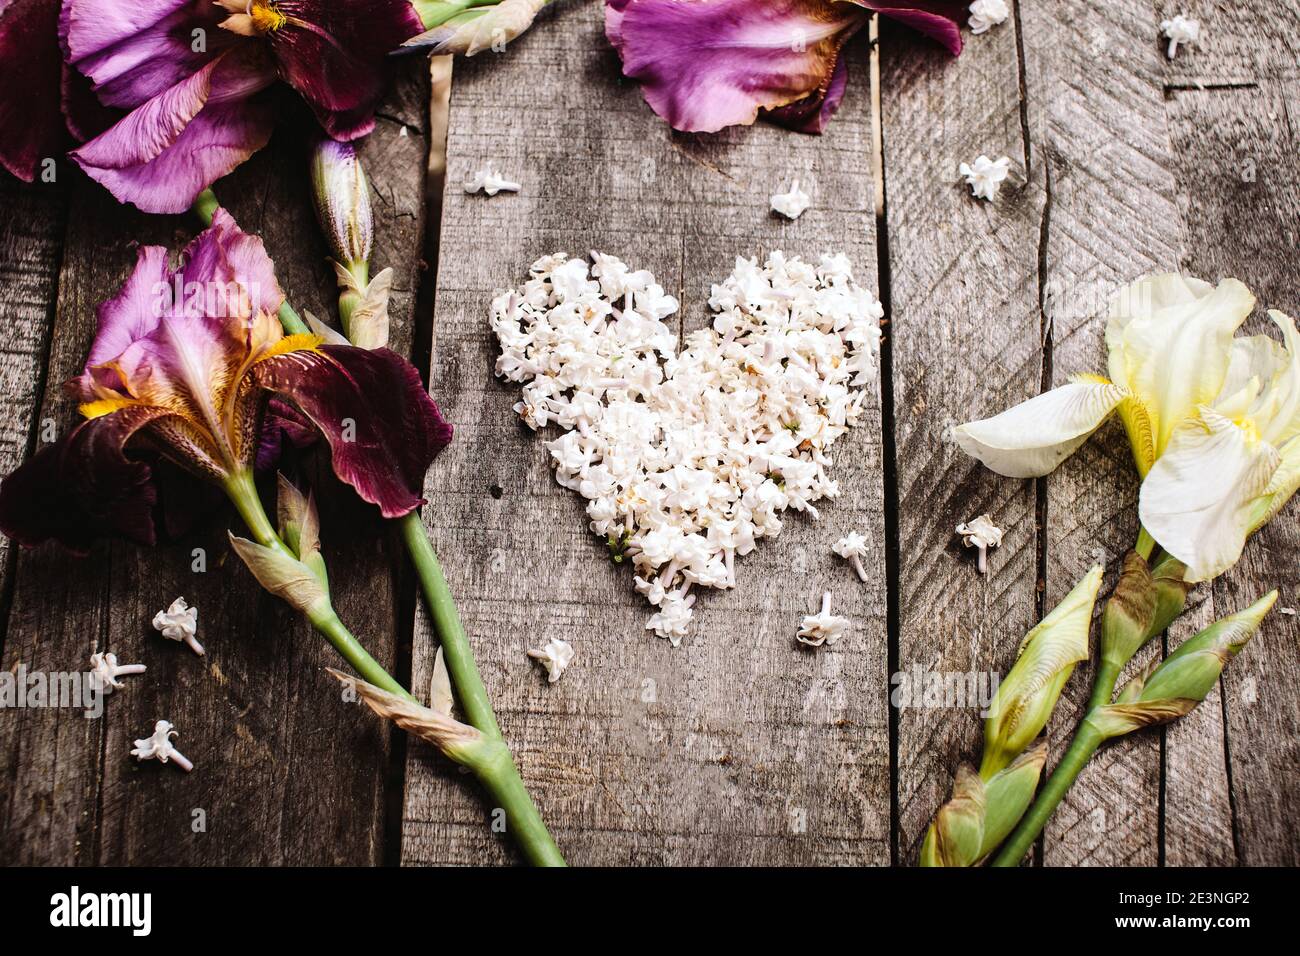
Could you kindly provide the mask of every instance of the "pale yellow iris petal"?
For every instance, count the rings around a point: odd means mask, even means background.
[[[1271,310],[1269,315],[1282,331],[1286,350],[1278,349],[1283,364],[1270,381],[1266,391],[1252,413],[1259,426],[1261,436],[1278,448],[1300,433],[1300,336],[1292,319],[1279,311]]]
[[[997,473],[1016,478],[1037,477],[1049,473],[1080,446],[1130,394],[1126,389],[1103,381],[1076,381],[1042,394],[991,418],[962,425],[955,429],[952,436],[962,449]]]
[[[1139,511],[1141,522],[1161,547],[1188,566],[1187,580],[1195,582],[1211,579],[1235,564],[1256,519],[1255,501],[1266,492],[1283,458],[1277,449],[1242,426],[1208,408],[1201,408],[1199,417],[1186,420],[1175,429],[1168,447],[1142,484]]]
[[[1149,276],[1121,290],[1113,302],[1107,332],[1112,380],[1137,394],[1149,412],[1154,427],[1156,456],[1161,456],[1181,421],[1195,416],[1198,406],[1212,404],[1220,395],[1229,372],[1234,334],[1254,308],[1254,296],[1239,280],[1227,279],[1212,287],[1202,281],[1174,275]]]

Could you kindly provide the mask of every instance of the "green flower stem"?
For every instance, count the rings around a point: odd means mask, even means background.
[[[341,293],[338,300],[339,316],[344,329],[349,329],[353,312],[362,300],[362,294],[349,289]],[[365,261],[347,263],[345,267],[352,276],[358,288],[364,290],[369,285],[369,263]]]
[[[989,865],[996,867],[1013,867],[1018,866],[1084,767],[1105,739],[1086,717],[1069,748],[1034,802]]]
[[[313,627],[327,639],[362,678],[380,688],[418,703],[366,650],[345,626],[329,605],[306,615]],[[250,471],[241,471],[231,476],[223,483],[224,489],[257,543],[296,559],[293,553],[278,535],[265,512]]]
[[[541,867],[565,867],[567,864],[550,834],[523,782],[509,749],[503,740],[496,738],[489,741],[482,758],[470,766],[474,773],[506,815],[508,829],[530,865]]]
[[[485,735],[481,745],[461,756],[506,815],[509,830],[529,863],[536,866],[566,866],[565,862],[529,794],[498,725],[447,582],[418,511],[400,519],[402,535],[421,584],[422,592],[433,618],[458,701],[470,724]],[[419,704],[419,700],[407,691],[371,657],[331,610],[311,618],[312,625],[333,644],[359,675],[368,682]],[[250,473],[229,480],[228,493],[258,543],[291,554],[264,512]],[[211,190],[204,190],[192,208],[205,225],[210,225],[219,202]],[[286,300],[278,313],[285,331],[294,334],[310,331]]]
[[[1135,546],[1135,550],[1141,555],[1144,560],[1150,562],[1155,549],[1156,542],[1144,526],[1140,526],[1138,541]]]
[[[434,622],[450,674],[455,684],[458,700],[469,723],[485,734],[500,738],[501,733],[447,582],[418,510],[399,520],[403,538],[420,581],[422,592]]]
[[[1103,658],[1099,663],[1091,695],[1087,708],[1089,712],[1099,707],[1109,704],[1112,697],[1121,672],[1127,661],[1117,662]]]

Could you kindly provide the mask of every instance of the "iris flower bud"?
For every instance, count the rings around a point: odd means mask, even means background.
[[[353,144],[338,142],[327,137],[318,144],[312,156],[311,172],[316,213],[321,227],[337,260],[348,269],[370,262],[373,240],[373,219],[367,179]]]
[[[1025,637],[1016,662],[1000,685],[991,705],[985,727],[985,747],[980,775],[987,779],[1009,764],[1026,749],[1047,723],[1064,685],[1079,662],[1088,660],[1089,634],[1094,603],[1102,580],[1102,566],[1096,565],[1062,602]]]
[[[1087,719],[1104,738],[1118,737],[1147,726],[1170,722],[1188,713],[1201,703],[1216,684],[1227,662],[1247,644],[1278,597],[1276,589],[1243,611],[1219,620],[1182,644],[1175,651],[1144,674],[1135,678],[1124,687],[1115,703],[1095,710]]]

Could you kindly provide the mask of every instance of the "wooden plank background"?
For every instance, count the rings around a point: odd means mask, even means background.
[[[969,710],[890,709],[889,675],[901,669],[1006,671],[1022,633],[1098,559],[1112,572],[1134,537],[1137,485],[1121,430],[1111,427],[1047,480],[1022,483],[993,477],[944,440],[949,427],[1105,365],[1098,315],[1113,288],[1157,268],[1242,278],[1267,306],[1298,312],[1300,2],[1202,3],[1203,43],[1168,61],[1158,23],[1182,8],[1162,0],[1053,0],[1018,4],[1012,21],[969,41],[958,61],[889,23],[852,46],[850,93],[825,137],[804,137],[762,125],[711,136],[676,135],[650,113],[602,36],[600,3],[558,2],[507,52],[456,64],[448,113],[433,111],[422,64],[409,63],[365,148],[377,215],[376,268],[395,267],[394,343],[422,367],[459,436],[428,475],[426,513],[504,730],[525,776],[570,862],[585,864],[909,864],[959,761],[978,758],[979,718]],[[345,705],[322,671],[330,652],[225,558],[229,513],[218,512],[177,541],[150,551],[112,542],[85,561],[0,546],[0,665],[48,670],[81,669],[94,649],[150,665],[150,675],[111,697],[102,721],[54,709],[0,712],[0,860],[87,864],[502,863],[517,860],[480,793],[446,762]],[[863,424],[834,449],[843,496],[740,562],[737,590],[701,595],[693,635],[677,650],[643,630],[648,608],[587,529],[580,500],[554,482],[541,441],[514,419],[515,386],[495,381],[487,308],[493,292],[519,284],[539,255],[597,249],[651,271],[682,301],[681,330],[706,322],[708,291],[741,255],[846,253],[887,309],[881,376]],[[1297,864],[1300,642],[1295,618],[1275,614],[1201,709],[1169,730],[1125,741],[1094,760],[1045,833],[1034,859],[1043,864]],[[58,386],[79,369],[93,330],[93,308],[129,274],[135,241],[179,245],[195,232],[192,222],[126,212],[67,165],[54,184],[0,183],[0,295],[8,308],[0,364],[0,472],[74,421]],[[427,689],[436,644],[396,541],[308,455],[291,468],[321,486],[327,550],[341,612],[381,658]],[[218,192],[244,226],[264,236],[292,302],[329,316],[334,292],[308,202],[304,165],[309,127],[298,115]],[[1275,585],[1296,606],[1300,547],[1293,504],[1213,587],[1199,588],[1167,647]],[[813,653],[794,645],[796,623],[828,588],[855,625],[849,638]],[[130,742],[164,715],[176,723],[194,775],[127,759]],[[180,593],[198,605],[206,659],[157,638],[148,619]],[[1016,175],[995,205],[972,201],[955,168],[980,153],[1012,158]],[[952,528],[987,510],[1008,533],[982,578]],[[524,652],[553,636],[572,641],[579,657],[561,682],[550,686]],[[458,182],[489,161],[524,185],[519,196],[466,196]],[[769,213],[768,196],[795,177],[814,195],[814,209],[792,224]],[[874,542],[865,585],[828,548],[850,527]],[[1083,671],[1049,731],[1057,755],[1087,695]],[[205,573],[191,571],[196,547],[209,559]]]

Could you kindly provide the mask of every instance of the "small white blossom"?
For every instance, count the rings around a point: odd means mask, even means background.
[[[800,188],[799,180],[794,180],[788,192],[773,194],[770,200],[772,210],[789,219],[794,220],[799,218],[811,205],[811,197]]]
[[[1180,14],[1161,23],[1161,30],[1164,37],[1168,39],[1167,56],[1171,59],[1175,58],[1180,44],[1195,44],[1199,42],[1200,32],[1200,25],[1198,20]]]
[[[677,592],[666,595],[660,606],[659,612],[651,617],[647,623],[647,629],[652,630],[659,636],[668,639],[673,646],[680,646],[682,638],[686,636],[693,613],[692,609],[695,599],[693,594],[684,598]]]
[[[501,346],[497,375],[523,384],[517,411],[530,428],[557,426],[563,431],[545,442],[558,482],[584,497],[590,530],[605,540],[616,559],[633,564],[635,588],[655,610],[647,628],[679,645],[694,615],[692,587],[730,588],[736,585],[736,558],[754,551],[759,538],[779,534],[787,507],[817,515],[817,501],[838,495],[838,484],[828,475],[831,445],[858,421],[863,403],[878,380],[881,306],[869,292],[854,283],[851,262],[843,255],[824,255],[817,266],[775,251],[766,261],[738,258],[732,276],[711,290],[712,325],[679,338],[667,321],[680,306],[647,271],[634,271],[613,256],[592,252],[592,264],[556,253],[535,262],[525,286],[495,298],[490,324]]]
[[[1005,0],[976,0],[970,6],[969,10],[970,14],[969,25],[973,34],[980,34],[1006,21],[1010,15],[1010,10]]]
[[[471,194],[482,192],[489,196],[494,196],[502,192],[520,192],[521,185],[504,178],[490,165],[480,169],[469,179],[463,184],[465,193]]]
[[[1002,182],[1008,178],[1011,162],[1009,158],[1004,156],[995,161],[982,154],[972,164],[962,163],[959,168],[959,172],[965,179],[975,197],[991,201],[996,197]]]
[[[797,637],[798,642],[815,647],[834,645],[842,636],[849,623],[848,619],[830,614],[831,592],[826,592],[823,596],[819,614],[804,616]]]
[[[840,539],[833,547],[834,553],[847,560],[856,572],[862,582],[868,582],[868,577],[861,562],[862,557],[867,553],[868,542],[865,536],[857,532],[851,532],[846,536]]]
[[[119,665],[115,654],[111,653],[95,653],[90,656],[91,672],[92,678],[102,691],[110,693],[112,688],[120,688],[124,686],[117,678],[121,676],[145,673],[147,668],[142,664],[131,664]]]
[[[558,681],[575,656],[575,651],[569,643],[561,639],[552,638],[542,648],[528,651],[528,656],[540,662],[547,672],[549,683],[554,683]]]
[[[154,733],[150,737],[134,740],[135,746],[131,752],[138,760],[157,759],[163,763],[174,762],[186,772],[193,770],[193,764],[171,744],[171,738],[179,735],[168,720],[160,720],[155,724]]]
[[[1289,607],[1283,607],[1279,609],[1281,614],[1289,616],[1296,616],[1297,612],[1295,608]]]
[[[189,607],[183,597],[178,597],[166,610],[158,612],[153,619],[153,627],[167,639],[184,642],[198,655],[205,655],[205,650],[196,638],[198,607]]]
[[[1001,545],[1004,531],[993,524],[988,513],[983,515],[958,525],[955,530],[963,539],[964,547],[978,547],[978,569],[980,573],[987,573],[987,550]]]

